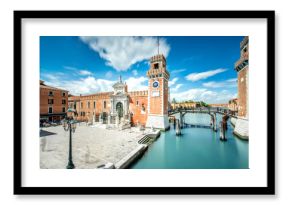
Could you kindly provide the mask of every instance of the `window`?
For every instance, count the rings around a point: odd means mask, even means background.
[[[90,102],[87,102],[87,108],[90,108]]]
[[[95,110],[96,106],[96,102],[94,100],[94,106],[93,104]]]
[[[66,104],[66,100],[62,100],[62,104]]]
[[[48,93],[49,96],[53,96],[53,91],[49,91],[49,95]]]
[[[106,107],[106,101],[104,101],[104,110]]]
[[[81,108],[83,108],[83,102],[81,102]]]
[[[65,113],[66,111],[65,107],[62,107],[62,112]]]
[[[74,108],[76,111],[76,102],[74,102]]]
[[[53,113],[53,108],[51,107],[49,107],[48,113]]]
[[[139,101],[137,99],[136,104],[136,106],[139,106]]]
[[[145,106],[143,102],[142,105],[142,111],[145,112],[146,108],[145,110]]]
[[[48,104],[53,104],[54,102],[54,100],[52,99],[48,99]]]
[[[65,97],[66,95],[66,93],[64,92],[62,92],[62,96]]]
[[[159,65],[158,67],[158,63],[155,63],[154,65],[154,69],[158,69]]]

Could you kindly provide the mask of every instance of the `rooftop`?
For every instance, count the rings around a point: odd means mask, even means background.
[[[67,90],[55,87],[49,86],[44,84],[44,81],[40,80],[40,88],[48,89],[53,90],[58,90],[68,92]]]

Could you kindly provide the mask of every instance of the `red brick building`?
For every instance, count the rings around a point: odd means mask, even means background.
[[[54,87],[49,86],[44,84],[44,81],[40,80],[40,120],[45,121],[59,121],[65,117],[67,109],[68,109],[68,91]]]
[[[78,120],[83,121],[94,121],[98,122],[100,120],[100,116],[104,118],[107,124],[107,119],[111,112],[111,97],[113,94],[113,92],[105,92],[101,93],[98,93],[90,95],[70,96],[68,99],[69,103],[69,107],[76,109],[77,115],[74,117]],[[138,124],[145,125],[147,118],[147,111],[146,113],[148,98],[148,91],[135,91],[133,92],[128,92],[129,100],[129,107],[131,118],[131,122],[133,126]]]
[[[240,44],[240,58],[235,64],[235,69],[238,73],[238,116],[248,118],[248,84],[249,78],[248,74],[249,70],[249,39],[247,35],[242,41]]]
[[[113,86],[113,92],[106,92],[89,95],[71,96],[69,98],[69,106],[76,110],[76,119],[87,121],[97,121],[110,124],[117,123],[122,120],[131,124],[132,125],[142,125],[148,127],[152,126],[155,128],[166,129],[169,127],[168,114],[168,108],[169,104],[168,102],[169,92],[168,81],[170,76],[166,68],[166,60],[163,55],[157,55],[152,57],[150,61],[151,65],[147,74],[148,79],[149,77],[148,90],[140,91],[128,92],[128,87],[125,82],[122,81],[121,77]]]

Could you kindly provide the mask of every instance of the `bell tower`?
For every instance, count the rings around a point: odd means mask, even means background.
[[[169,93],[168,82],[170,75],[166,68],[166,58],[161,54],[153,56],[150,60],[150,68],[147,72],[147,77],[149,78],[148,87],[148,115],[147,120],[146,127],[152,127],[160,129],[165,130],[169,129],[168,110],[168,98]]]

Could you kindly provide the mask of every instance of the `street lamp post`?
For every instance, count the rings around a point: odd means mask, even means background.
[[[68,159],[68,163],[66,167],[68,169],[74,169],[75,167],[74,163],[73,165],[72,154],[72,132],[75,132],[76,128],[76,124],[73,118],[73,113],[75,113],[75,111],[71,108],[70,107],[67,111],[67,116],[63,123],[63,127],[65,131],[69,131],[69,150]]]

